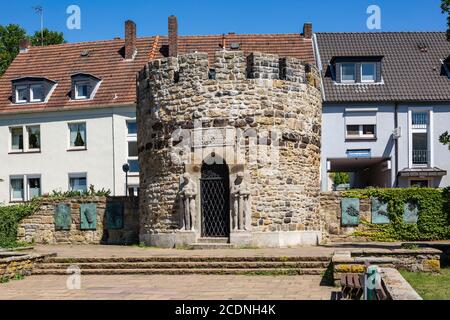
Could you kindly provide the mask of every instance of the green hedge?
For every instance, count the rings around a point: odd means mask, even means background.
[[[17,241],[17,233],[19,222],[23,219],[32,214],[39,208],[39,204],[35,201],[27,204],[23,204],[8,206],[0,206],[0,247],[7,248],[15,247],[21,245]]]
[[[388,211],[391,223],[386,225],[375,225],[365,221],[363,227],[355,232],[354,236],[365,237],[378,241],[393,241],[397,240],[410,241],[442,240],[450,238],[450,189],[408,188],[410,189],[376,189],[350,190],[343,193],[343,196],[349,198],[369,198],[376,197],[388,203]],[[403,221],[404,204],[409,201],[417,203],[419,208],[419,218],[417,224],[408,224]]]

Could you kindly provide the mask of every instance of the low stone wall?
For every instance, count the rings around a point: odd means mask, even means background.
[[[388,295],[390,300],[423,300],[420,296],[412,287],[402,276],[396,269],[390,268],[382,268],[381,271],[382,282],[385,289]]]
[[[357,228],[353,227],[343,227],[341,223],[341,203],[342,197],[341,192],[328,192],[320,194],[320,216],[324,217],[325,221],[325,225],[324,232],[326,237],[330,240],[343,240],[343,238],[351,236]],[[367,221],[371,221],[371,199],[360,199],[360,210],[361,220]]]
[[[31,275],[33,269],[36,263],[42,262],[46,255],[21,254],[17,253],[5,252],[0,254],[0,279],[12,279],[17,275],[26,276]]]
[[[333,271],[333,275],[335,283],[339,283],[342,275],[346,273],[364,273],[368,265],[375,265],[386,268],[393,268],[415,272],[425,272],[436,273],[440,271],[440,258],[442,251],[430,248],[423,248],[415,250],[397,249],[388,250],[380,249],[362,250],[350,252],[343,252],[335,253],[332,259]]]
[[[43,200],[40,209],[32,215],[20,222],[18,230],[18,240],[26,243],[49,244],[131,244],[138,243],[139,233],[139,217],[138,198],[112,197],[96,197],[82,198],[77,198],[54,200]],[[82,222],[81,209],[83,205],[88,205],[95,209],[96,221],[94,229],[88,230],[82,230]],[[106,220],[106,216],[108,208],[113,208],[117,204],[121,209],[123,203],[123,209],[122,222],[120,228],[110,228]],[[70,217],[67,228],[63,230],[59,229],[55,223],[56,213],[56,206],[62,205],[70,210]]]

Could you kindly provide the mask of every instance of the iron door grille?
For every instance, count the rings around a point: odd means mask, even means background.
[[[228,237],[230,232],[230,219],[229,190],[229,180],[227,168],[219,165],[212,165],[203,171],[201,182],[201,196],[202,218],[202,237]]]

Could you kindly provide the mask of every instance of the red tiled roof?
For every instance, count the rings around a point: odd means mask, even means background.
[[[118,39],[107,41],[90,42],[58,45],[43,47],[31,47],[28,52],[19,54],[0,80],[0,113],[10,113],[37,111],[48,111],[87,107],[101,107],[131,105],[136,103],[136,73],[141,70],[147,61],[164,57],[168,55],[168,37],[158,37],[138,38],[137,43],[138,54],[133,61],[125,61],[123,57],[124,39]],[[314,63],[314,58],[311,40],[304,39],[300,34],[246,35],[227,34],[225,40],[227,50],[232,43],[238,43],[245,53],[258,52],[277,54],[283,57],[296,57],[310,63]],[[11,80],[26,76],[42,77],[57,81],[57,86],[47,103],[20,105],[12,105],[11,100],[12,89]],[[214,61],[214,53],[222,49],[223,35],[213,35],[211,36],[180,36],[178,49],[180,54],[197,51],[209,53],[211,66]],[[71,88],[71,75],[79,72],[91,74],[103,80],[93,100],[76,101],[70,100],[69,95]],[[80,53],[86,50],[90,52],[89,57],[82,57]]]

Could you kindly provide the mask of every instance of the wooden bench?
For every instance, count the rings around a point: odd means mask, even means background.
[[[360,300],[364,293],[364,274],[343,274],[340,281],[341,285],[342,298],[352,300]]]
[[[365,284],[365,274],[345,274],[341,276],[341,289],[342,287],[341,293],[343,299],[354,300],[361,300],[364,294]],[[388,295],[383,287],[375,289],[375,300],[388,300]]]

